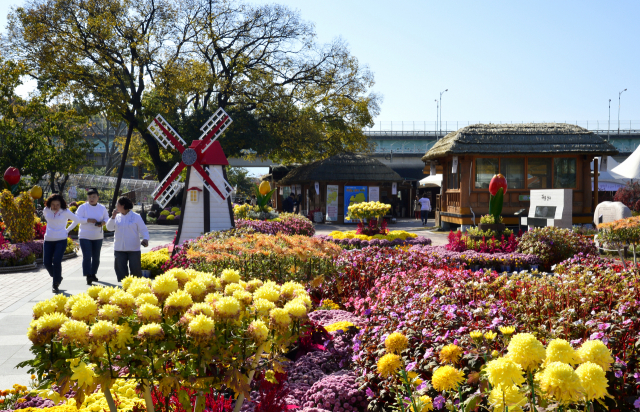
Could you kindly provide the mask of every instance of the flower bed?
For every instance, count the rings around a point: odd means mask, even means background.
[[[275,235],[276,233],[280,233],[288,235],[296,235],[313,236],[315,233],[315,229],[312,222],[304,216],[290,213],[281,213],[277,219],[262,221],[264,220],[256,220],[237,218],[235,221],[235,227],[239,229],[242,228],[250,228],[260,233]]]
[[[156,223],[162,225],[179,225],[181,217],[181,212],[180,208],[176,207],[167,207],[158,214]]]
[[[413,246],[410,250],[422,253],[446,265],[454,267],[462,267],[476,270],[488,268],[489,269],[494,269],[501,272],[506,271],[529,269],[536,268],[540,263],[538,256],[514,252],[515,253],[483,253],[470,250],[459,252],[449,250],[446,246]]]
[[[370,246],[390,247],[412,245],[431,245],[430,239],[408,232],[399,230],[389,232],[385,235],[380,234],[371,236],[356,233],[358,231],[334,231],[326,235],[318,235],[317,237],[321,239],[333,242],[348,250],[355,249],[359,249]]]
[[[510,253],[516,251],[519,242],[512,232],[508,235],[502,235],[497,238],[493,235],[485,236],[484,232],[478,230],[476,231],[471,230],[465,234],[459,231],[449,233],[448,240],[447,249],[458,252],[471,250],[483,253]]]
[[[543,228],[537,228],[527,232],[521,237],[517,248],[517,252],[521,253],[537,255],[545,269],[550,269],[552,265],[559,263],[580,253],[587,255],[597,255],[598,253],[593,240],[585,237],[569,229],[564,229],[552,227],[547,227]]]
[[[162,273],[162,267],[170,258],[170,254],[165,244],[164,247],[158,248],[160,249],[155,248],[148,252],[141,254],[141,266],[142,270],[148,270],[151,272],[151,276],[154,277]]]
[[[494,334],[502,326],[515,326],[518,331],[534,333],[544,344],[555,338],[568,339],[575,347],[591,339],[602,339],[612,352],[615,362],[606,375],[609,382],[609,391],[619,403],[626,403],[628,409],[640,393],[635,381],[639,369],[636,345],[639,341],[640,321],[636,315],[640,307],[640,275],[623,272],[619,265],[611,265],[610,261],[589,256],[579,255],[556,266],[555,275],[540,278],[525,273],[508,277],[489,271],[472,272],[457,269],[428,267],[420,270],[399,270],[381,275],[363,297],[351,301],[356,313],[368,316],[369,321],[356,344],[357,373],[374,393],[370,410],[386,410],[386,405],[395,402],[389,389],[398,382],[395,378],[382,378],[376,373],[380,350],[386,336],[393,332],[401,332],[408,337],[410,350],[401,353],[405,364],[415,363],[415,370],[423,380],[430,379],[439,363],[436,356],[446,344],[454,342],[464,347],[471,347],[474,343],[468,332],[475,330],[493,332],[481,338],[488,352],[504,350],[505,342]],[[479,370],[486,359],[464,351],[460,366],[466,375]],[[479,388],[479,380],[475,377],[462,384],[462,397],[469,400]],[[428,394],[435,400],[439,393],[429,389]]]

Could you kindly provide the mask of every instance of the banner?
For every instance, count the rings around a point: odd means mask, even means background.
[[[352,221],[347,218],[349,205],[356,203],[367,202],[367,186],[344,186],[344,223],[358,223],[358,221]]]
[[[396,195],[397,193],[397,184],[398,183],[394,182],[392,184],[392,195]]]
[[[380,201],[380,188],[378,187],[371,186],[367,189],[369,190],[368,195],[369,193],[369,201],[373,202],[378,201]]]
[[[338,219],[338,210],[339,202],[338,198],[339,186],[337,185],[327,185],[326,217],[326,221],[336,222]]]

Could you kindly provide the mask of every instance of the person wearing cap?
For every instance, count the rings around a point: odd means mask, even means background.
[[[142,277],[141,258],[141,253],[140,246],[148,247],[149,241],[149,233],[140,215],[133,211],[133,204],[130,199],[121,196],[116,203],[116,208],[106,225],[108,230],[115,232],[114,237],[114,266],[117,278],[119,282],[129,275],[129,269],[132,276]]]
[[[97,188],[89,188],[87,191],[87,202],[78,207],[76,214],[79,218],[86,221],[86,223],[80,223],[78,236],[83,258],[82,267],[84,276],[88,285],[98,281],[97,273],[100,263],[100,254],[104,236],[103,231],[103,226],[109,218],[108,212],[105,206],[99,203],[99,194]]]

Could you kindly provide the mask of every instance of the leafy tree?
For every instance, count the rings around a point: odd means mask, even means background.
[[[253,194],[253,189],[254,183],[252,178],[248,176],[249,171],[245,168],[239,167],[227,167],[227,179],[231,186],[236,187],[236,197],[243,199],[245,199]]]
[[[373,84],[372,72],[360,65],[340,39],[328,45],[318,45],[312,23],[302,21],[298,13],[278,5],[257,6],[222,0],[64,0],[33,0],[24,7],[17,8],[10,14],[6,49],[31,69],[31,74],[41,82],[67,88],[87,105],[107,107],[141,136],[160,178],[164,177],[174,163],[163,159],[159,145],[146,129],[155,114],[161,112],[188,141],[200,136],[199,126],[219,107],[226,109],[235,123],[220,140],[228,156],[263,156],[279,162],[303,161],[328,156],[344,150],[368,150],[368,144],[361,128],[372,125],[372,118],[378,111],[378,96],[367,92]]]
[[[127,126],[124,122],[110,120],[106,111],[102,111],[99,115],[94,117],[87,127],[86,134],[99,142],[104,148],[105,162],[103,174],[109,176],[116,172],[120,164],[122,151],[116,141],[117,137],[126,137]]]

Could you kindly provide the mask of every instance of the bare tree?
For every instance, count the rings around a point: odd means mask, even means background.
[[[104,174],[108,176],[112,175],[117,169],[122,156],[117,143],[116,145],[116,138],[126,136],[127,132],[127,124],[123,122],[109,120],[105,113],[100,113],[89,125],[87,129],[87,135],[92,138],[101,143],[105,151]],[[94,148],[94,153],[97,152]]]

